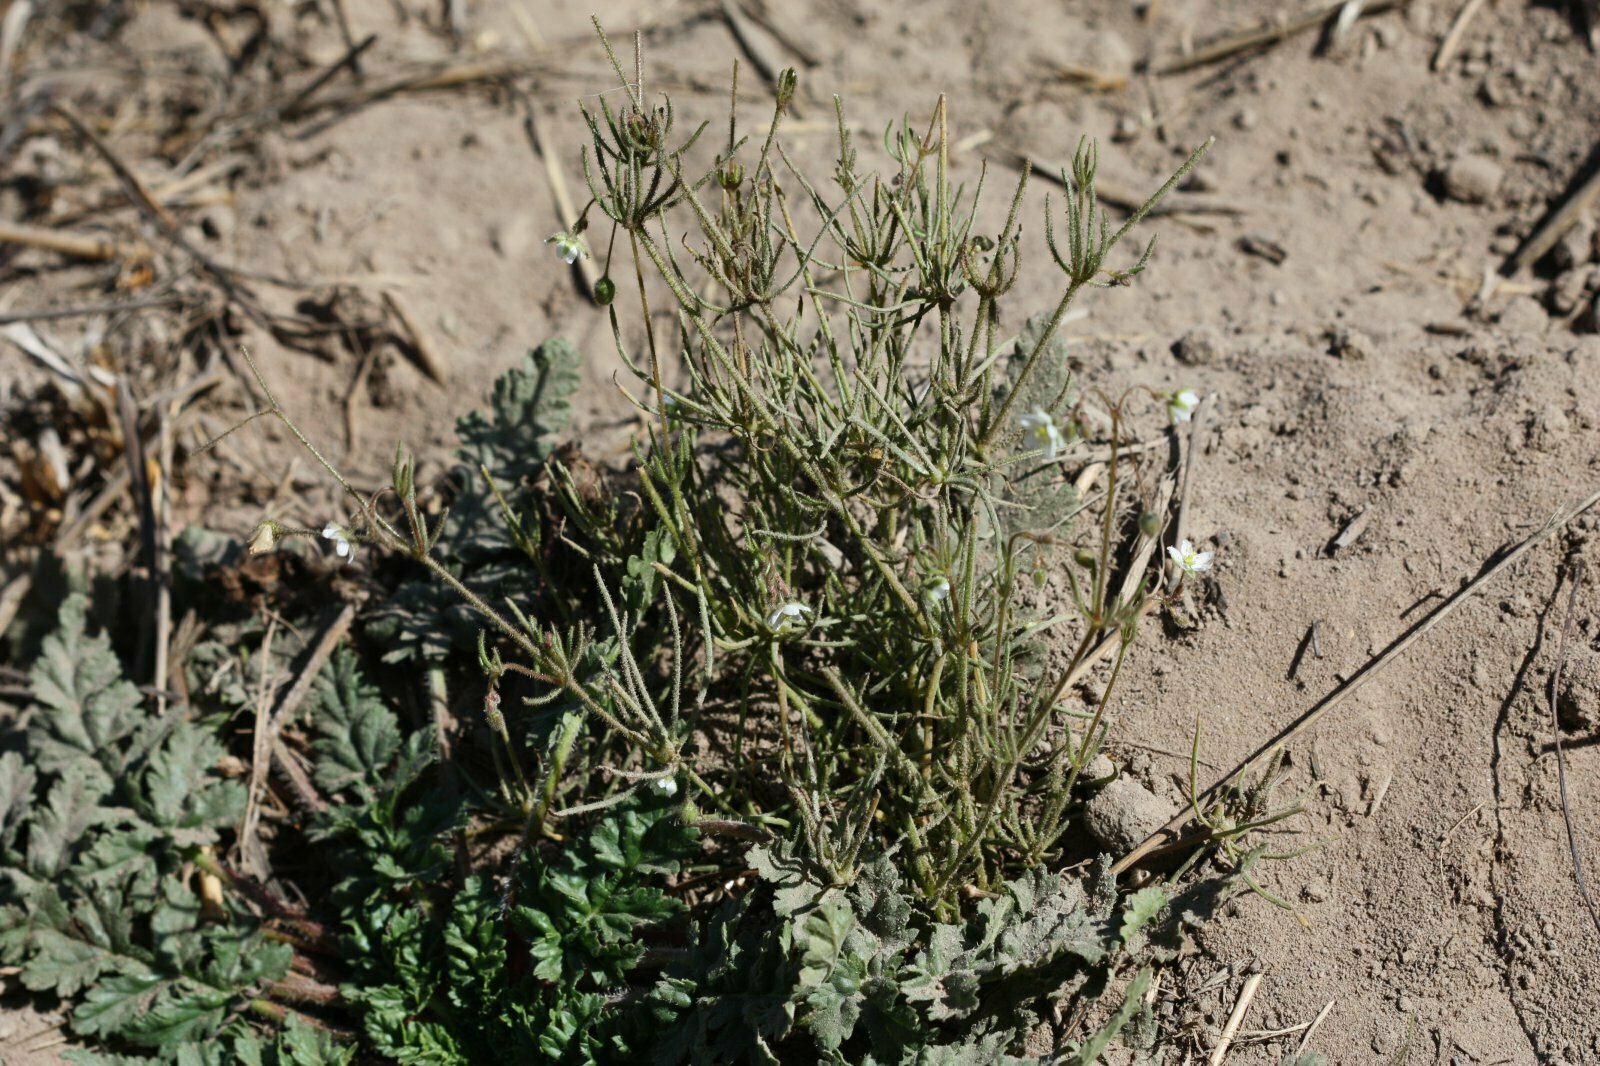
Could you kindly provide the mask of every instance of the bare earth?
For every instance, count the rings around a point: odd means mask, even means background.
[[[843,95],[865,156],[886,124],[948,95],[963,182],[991,161],[984,218],[1002,218],[1014,151],[1065,164],[1080,133],[1099,138],[1104,176],[1151,189],[1200,141],[1217,139],[1188,192],[1235,211],[1157,218],[1158,256],[1132,289],[1097,293],[1071,328],[1073,354],[1090,383],[1193,388],[1208,396],[1187,530],[1218,562],[1195,630],[1146,632],[1120,690],[1114,755],[1176,811],[1185,798],[1192,731],[1202,722],[1203,784],[1234,765],[1352,674],[1505,547],[1600,486],[1600,247],[1587,217],[1543,262],[1506,280],[1493,272],[1557,201],[1600,165],[1600,61],[1563,9],[1511,0],[1479,10],[1443,70],[1429,69],[1459,5],[1421,0],[1360,19],[1329,48],[1318,30],[1174,75],[1156,73],[1194,46],[1278,13],[1278,4],[983,2],[904,4],[825,0],[789,9],[767,1],[817,65],[756,29],[770,53],[802,68],[802,107],[791,141],[826,174],[834,91]],[[1579,1063],[1600,1057],[1600,938],[1576,892],[1560,807],[1546,694],[1573,560],[1587,561],[1569,672],[1589,685],[1565,732],[1572,818],[1595,878],[1600,859],[1600,510],[1523,558],[1294,747],[1284,798],[1311,789],[1287,849],[1322,846],[1255,870],[1292,911],[1245,892],[1162,984],[1163,1010],[1197,1063],[1210,1053],[1249,973],[1264,975],[1227,1063],[1276,1063],[1331,1002],[1308,1047],[1339,1063]],[[75,359],[92,329],[107,331],[95,358],[152,391],[188,376],[213,352],[247,343],[290,405],[363,484],[379,481],[398,440],[435,457],[452,441],[454,416],[482,403],[495,376],[531,345],[559,331],[591,357],[577,428],[591,458],[621,464],[633,414],[617,393],[609,325],[540,242],[564,223],[523,125],[529,107],[582,208],[578,102],[615,84],[581,6],[466,2],[459,38],[442,31],[439,3],[347,0],[353,38],[375,33],[360,84],[344,71],[319,91],[333,98],[431,63],[524,62],[516,76],[318,111],[213,150],[192,137],[178,154],[233,166],[170,208],[189,241],[222,264],[305,284],[249,283],[266,309],[315,321],[392,322],[381,293],[394,291],[446,370],[436,383],[386,328],[333,330],[296,350],[237,312],[216,326],[166,312],[34,323],[41,339]],[[276,70],[248,52],[256,5],[156,3],[124,5],[126,22],[32,24],[12,62],[10,102],[50,86],[159,188],[178,160],[161,152],[177,100],[203,116],[244,79],[277,100],[341,57],[346,45],[319,5],[264,5]],[[647,23],[648,88],[669,90],[686,123],[721,116],[735,44],[717,4],[601,3],[599,17],[620,37]],[[0,218],[43,226],[112,194],[111,176],[65,125],[40,112],[0,140]],[[244,535],[284,481],[317,506],[333,497],[266,432],[243,435],[179,472],[188,519]],[[51,251],[0,249],[0,313],[141,296],[110,266],[75,265]],[[170,247],[123,200],[66,227]],[[11,403],[38,388],[40,365],[0,340],[0,400]],[[51,1021],[0,1018],[0,1056],[23,1063]],[[231,371],[185,443],[252,405]],[[1010,296],[1010,327],[1054,300],[1052,276],[1039,270]],[[744,61],[742,118],[753,127],[768,112],[766,86]],[[1039,258],[1045,177],[1031,181],[1028,250]],[[1365,532],[1335,554],[1328,545],[1358,515]],[[1109,76],[1100,92],[1063,68]],[[54,189],[48,213],[36,215],[39,186]],[[524,24],[550,47],[535,54]]]

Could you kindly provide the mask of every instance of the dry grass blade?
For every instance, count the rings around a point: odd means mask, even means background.
[[[1174,190],[1148,210],[1147,217],[1183,214],[1243,215],[1248,211],[1243,205]],[[1094,184],[1097,200],[1126,211],[1134,211],[1145,205],[1150,197],[1133,186],[1098,175]],[[1018,164],[1028,163],[1035,173],[1060,185],[1063,169],[1060,165],[1030,152],[1012,151],[1012,155]]]
[[[303,791],[299,784],[298,765],[288,759],[279,737],[283,726],[296,712],[337,645],[348,631],[355,617],[355,607],[346,603],[337,615],[321,632],[293,682],[284,690],[269,714],[265,698],[258,701],[247,806],[239,833],[240,847],[247,871],[261,878],[267,874],[264,864],[265,848],[261,846],[256,831],[259,820],[261,798],[269,766],[276,762],[291,783],[303,804],[314,809],[322,802],[314,791]],[[263,644],[263,664],[266,660],[269,641]]]
[[[1565,756],[1561,740],[1561,727],[1558,711],[1558,696],[1560,680],[1567,655],[1567,649],[1576,618],[1576,611],[1584,570],[1582,560],[1574,564],[1571,576],[1571,588],[1555,664],[1550,681],[1549,706],[1557,766],[1560,798],[1567,839],[1573,865],[1576,886],[1597,932],[1600,932],[1600,909],[1591,895],[1586,881],[1581,854],[1571,812]]]
[[[1506,277],[1513,276],[1542,258],[1580,219],[1600,196],[1600,166],[1554,213],[1548,216],[1525,242],[1511,255],[1499,272]]]
[[[0,243],[37,248],[79,259],[99,262],[122,259],[147,257],[152,250],[141,242],[120,242],[96,235],[75,233],[20,223],[0,221]]]
[[[1225,1060],[1227,1053],[1239,1030],[1245,1015],[1259,988],[1263,975],[1258,973],[1251,975],[1247,978],[1219,1039],[1218,1043],[1209,1057],[1208,1066],[1220,1066]]]
[[[1234,33],[1190,55],[1174,61],[1157,72],[1163,75],[1176,74],[1221,61],[1245,51],[1274,45],[1314,29],[1339,16],[1347,5],[1347,0],[1338,1],[1276,25],[1261,26]],[[1410,0],[1374,0],[1361,8],[1360,15],[1364,17],[1375,15],[1406,5]]]
[[[1434,57],[1430,67],[1435,73],[1443,70],[1457,50],[1468,26],[1483,4],[1483,0],[1466,0]]]
[[[1336,689],[1306,711],[1289,726],[1265,743],[1228,773],[1195,798],[1195,806],[1202,808],[1239,780],[1260,758],[1300,737],[1328,712],[1341,704],[1492,579],[1532,549],[1600,502],[1599,490],[1569,510],[1557,513],[1537,531],[1508,551],[1407,631]],[[1122,873],[1152,854],[1178,849],[1205,838],[1203,832],[1184,838],[1179,832],[1191,817],[1186,809],[1144,840],[1110,867],[1113,874]]]

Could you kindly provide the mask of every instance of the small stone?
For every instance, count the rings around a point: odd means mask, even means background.
[[[1179,363],[1190,366],[1203,366],[1212,365],[1220,360],[1223,350],[1221,339],[1215,330],[1207,328],[1198,328],[1187,333],[1172,345],[1172,353]]]
[[[1119,853],[1127,852],[1164,825],[1174,813],[1174,807],[1128,776],[1122,776],[1108,784],[1085,804],[1084,815],[1085,825],[1092,836],[1105,847]]]
[[[514,261],[523,259],[536,240],[533,218],[530,213],[520,213],[490,228],[489,239],[492,248],[503,259]]]
[[[1548,254],[1552,266],[1559,272],[1586,265],[1594,254],[1597,232],[1595,222],[1587,215],[1582,215],[1560,238]]]
[[[1570,652],[1562,670],[1561,686],[1557,696],[1557,719],[1563,730],[1588,733],[1600,726],[1600,654],[1588,648],[1576,648]]]
[[[1092,783],[1108,779],[1116,775],[1116,767],[1110,758],[1103,754],[1097,754],[1089,762],[1080,774],[1079,782]]]
[[[1552,282],[1546,294],[1546,305],[1553,315],[1567,315],[1576,310],[1584,300],[1589,286],[1590,278],[1588,269],[1568,269]]]
[[[1253,109],[1245,108],[1234,114],[1232,121],[1235,127],[1242,131],[1248,131],[1255,128],[1259,120],[1257,113]]]
[[[1518,296],[1510,301],[1500,313],[1496,321],[1502,331],[1512,334],[1543,334],[1549,326],[1548,316],[1538,301],[1530,296]]]
[[[1327,901],[1331,896],[1331,887],[1326,880],[1314,879],[1302,887],[1301,894],[1303,899],[1309,902],[1321,903]]]
[[[1466,155],[1458,158],[1445,169],[1442,176],[1443,191],[1448,198],[1470,204],[1488,203],[1497,194],[1504,179],[1504,170],[1497,162],[1484,156]]]
[[[1089,36],[1088,54],[1093,57],[1095,70],[1123,79],[1131,78],[1138,58],[1133,49],[1121,35],[1112,30],[1102,30]]]
[[[1372,339],[1359,330],[1347,327],[1338,327],[1329,332],[1329,353],[1341,359],[1355,361],[1366,359],[1374,350]]]

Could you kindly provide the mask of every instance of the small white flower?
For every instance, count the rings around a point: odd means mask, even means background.
[[[1024,431],[1033,441],[1035,446],[1044,450],[1046,461],[1055,459],[1059,450],[1066,446],[1066,439],[1056,426],[1051,415],[1038,408],[1020,417],[1020,423]]]
[[[674,778],[670,777],[666,777],[658,780],[653,784],[656,790],[665,796],[672,796],[676,794],[678,787]]]
[[[1183,540],[1177,547],[1168,547],[1167,552],[1177,566],[1186,574],[1198,574],[1210,570],[1213,552],[1197,552],[1193,544],[1188,540]]]
[[[795,602],[789,602],[772,611],[767,618],[767,624],[770,629],[779,630],[783,628],[788,624],[789,620],[801,618],[802,615],[811,613],[811,608],[803,604]]]
[[[947,578],[941,576],[926,587],[925,592],[926,597],[935,602],[944,602],[948,597],[951,590],[950,583]]]
[[[575,263],[579,258],[589,258],[590,252],[586,243],[581,237],[572,235],[563,230],[546,239],[545,244],[554,243],[556,255],[570,265]]]
[[[1193,390],[1183,389],[1168,395],[1167,400],[1167,410],[1170,420],[1175,424],[1189,421],[1199,402],[1199,398]]]
[[[355,550],[349,531],[335,523],[329,522],[321,533],[323,537],[333,541],[336,555],[346,559],[353,559]]]

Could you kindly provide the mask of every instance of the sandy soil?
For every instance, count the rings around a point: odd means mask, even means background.
[[[1107,384],[1187,385],[1209,395],[1188,529],[1219,561],[1199,628],[1145,639],[1118,700],[1117,757],[1176,810],[1198,717],[1208,780],[1249,753],[1369,660],[1494,555],[1600,485],[1600,250],[1586,218],[1540,263],[1506,280],[1493,272],[1558,201],[1600,165],[1600,62],[1563,9],[1511,0],[1481,9],[1440,71],[1429,69],[1459,6],[1422,0],[1358,20],[1340,41],[1314,31],[1181,73],[1160,73],[1185,51],[1278,11],[1277,4],[968,2],[901,5],[824,0],[790,10],[768,4],[810,55],[795,142],[815,162],[828,158],[829,93],[840,92],[864,136],[948,93],[962,179],[1010,174],[1012,150],[1064,163],[1080,133],[1100,138],[1106,176],[1149,187],[1208,135],[1218,140],[1188,189],[1204,203],[1238,210],[1161,219],[1156,264],[1133,290],[1101,294],[1072,329],[1080,369]],[[347,0],[352,37],[376,34],[359,83],[343,72],[320,91],[324,103],[409,71],[513,61],[516,74],[437,91],[396,93],[354,109],[323,106],[245,134],[221,119],[291,97],[346,50],[326,4],[43,4],[13,58],[0,146],[0,218],[169,247],[69,128],[39,107],[41,91],[70,104],[157,190],[196,166],[228,165],[170,203],[180,234],[247,282],[264,312],[334,326],[292,346],[237,309],[218,314],[217,284],[184,253],[158,257],[151,278],[33,248],[0,250],[0,313],[174,293],[187,307],[31,323],[45,344],[79,367],[87,358],[149,395],[248,343],[281,393],[361,483],[379,479],[398,440],[436,456],[503,367],[553,331],[570,336],[590,355],[578,427],[592,457],[618,462],[632,416],[613,390],[609,327],[540,241],[563,223],[523,124],[529,110],[576,193],[582,128],[574,103],[613,84],[580,6],[467,2],[457,35],[421,0]],[[1600,939],[1576,895],[1562,822],[1545,694],[1564,611],[1563,574],[1579,558],[1600,578],[1600,522],[1590,516],[1526,556],[1294,747],[1285,795],[1311,788],[1297,842],[1320,848],[1256,870],[1292,911],[1243,895],[1164,983],[1163,1007],[1184,1050],[1205,1061],[1249,973],[1264,975],[1228,1063],[1274,1063],[1303,1037],[1249,1035],[1306,1025],[1331,1003],[1309,1046],[1335,1061],[1473,1064],[1596,1061]],[[693,117],[721,116],[735,43],[715,4],[599,4],[613,31],[646,25],[651,79]],[[319,507],[326,487],[269,432],[233,438],[211,461],[180,468],[179,515],[242,533],[286,490]],[[1592,865],[1600,865],[1600,711],[1580,694],[1566,733],[1572,816]],[[36,360],[0,340],[0,399],[19,411],[46,377]],[[1600,579],[1579,599],[1573,670],[1580,682],[1600,654]],[[233,365],[181,439],[195,438],[249,407]],[[12,456],[0,532],[18,538],[30,519]],[[444,368],[439,382],[424,374],[391,292]],[[1053,298],[1042,275],[1011,298],[1015,323]],[[1335,554],[1328,545],[1359,514],[1365,532]],[[798,55],[758,28],[759,46],[793,64]],[[754,123],[767,107],[751,88],[742,113]],[[1036,220],[1049,182],[1035,179],[1029,197]],[[1101,88],[1062,72],[1097,71]]]

